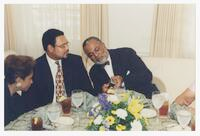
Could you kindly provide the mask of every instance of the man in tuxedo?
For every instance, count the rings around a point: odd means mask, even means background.
[[[57,85],[56,80],[57,76],[56,74],[58,70],[58,64],[59,64],[61,70],[63,74],[62,73],[64,80],[63,90],[65,90],[64,94],[68,96],[71,96],[71,91],[75,89],[80,89],[84,91],[87,91],[92,94],[93,87],[92,86],[90,82],[89,77],[85,68],[82,61],[81,57],[77,55],[71,54],[69,52],[69,43],[63,32],[59,30],[55,29],[48,29],[43,35],[42,40],[43,48],[45,52],[42,56],[37,59],[36,58],[36,63],[33,76],[33,82],[28,95],[31,97],[26,97],[31,100],[33,105],[29,107],[33,108],[45,105],[49,103],[56,102],[57,93],[56,91]],[[60,82],[62,81],[57,81]]]
[[[150,70],[148,69],[139,56],[137,56],[135,51],[133,49],[129,48],[124,48],[112,49],[108,50],[105,46],[105,45],[99,38],[95,37],[88,37],[83,43],[83,49],[86,55],[95,63],[90,70],[89,74],[94,86],[97,95],[98,93],[105,92],[107,91],[110,85],[108,84],[112,81],[113,83],[114,81],[115,87],[120,87],[124,86],[127,89],[134,90],[138,92],[143,93],[147,98],[151,98],[151,95],[153,91],[158,90],[156,86],[152,83],[152,74]]]

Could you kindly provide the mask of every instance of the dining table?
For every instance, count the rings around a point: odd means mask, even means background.
[[[89,118],[88,113],[91,109],[98,101],[98,97],[92,95],[86,92],[84,92],[84,101],[79,110],[78,111],[79,113],[77,114],[77,109],[73,106],[72,105],[70,115],[67,115],[68,118],[72,119],[73,123],[69,125],[60,126],[52,123],[49,118],[47,112],[48,108],[51,104],[46,105],[32,110],[23,114],[13,121],[12,121],[7,125],[4,127],[5,131],[32,131],[32,125],[31,121],[33,117],[39,117],[42,119],[43,127],[42,131],[88,131],[87,127],[89,123]],[[172,115],[174,111],[172,110],[177,110],[177,106],[176,105],[172,105],[168,116],[162,117],[158,117],[156,116],[148,119],[147,131],[181,131],[181,127],[180,126],[176,120],[170,116],[170,114]],[[133,91],[135,96],[140,97],[149,109],[154,109],[152,103],[151,99],[147,99],[143,94]],[[159,125],[155,123],[157,119],[158,120],[160,121]],[[190,127],[187,127],[186,131],[191,131]],[[61,113],[60,116],[66,117],[67,116]]]

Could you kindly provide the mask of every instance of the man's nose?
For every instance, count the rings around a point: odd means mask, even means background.
[[[98,56],[98,53],[96,52],[93,53],[95,58],[99,57]]]
[[[67,46],[65,46],[65,51],[68,52],[69,52],[69,47]]]

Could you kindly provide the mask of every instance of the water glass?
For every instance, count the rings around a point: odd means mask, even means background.
[[[178,122],[182,128],[183,131],[189,123],[191,119],[191,112],[190,112],[186,110],[180,110],[176,112],[176,114]]]
[[[49,119],[52,123],[55,123],[58,118],[60,117],[61,109],[59,104],[55,104],[54,103],[50,105],[49,105],[47,109],[47,115]]]
[[[77,114],[78,126],[80,126],[80,115],[79,117],[80,109],[79,111],[81,104],[82,106],[82,104],[84,100],[84,92],[81,90],[73,90],[72,93],[71,97],[73,105],[75,106]]]
[[[159,123],[159,110],[163,104],[164,103],[164,99],[163,95],[160,95],[162,94],[158,91],[154,91],[153,93],[152,91],[152,101],[153,105],[155,108],[157,112],[157,118],[156,123]]]
[[[168,116],[169,104],[169,94],[167,93],[161,93],[162,96],[163,94],[164,101],[163,105],[159,108],[159,116],[164,117]]]

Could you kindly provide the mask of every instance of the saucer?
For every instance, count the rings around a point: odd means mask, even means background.
[[[72,125],[74,123],[74,119],[70,117],[62,116],[58,118],[55,122],[59,124],[66,125]]]
[[[145,108],[141,111],[141,115],[144,117],[148,118],[152,118],[156,116],[156,111],[152,109]]]

